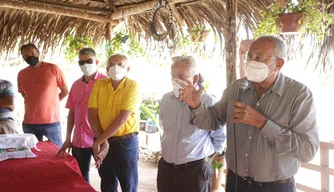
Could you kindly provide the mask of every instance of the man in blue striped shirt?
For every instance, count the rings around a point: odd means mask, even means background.
[[[16,128],[16,126],[14,118],[14,96],[13,85],[8,81],[0,79],[0,134],[10,134],[17,133]]]
[[[180,86],[174,81],[177,79],[184,81],[187,79],[196,84],[199,78],[198,74],[196,74],[196,64],[194,58],[187,56],[173,57],[173,63],[171,69],[173,87],[173,91],[165,94],[161,100],[160,113],[161,124],[163,128],[164,132],[161,145],[162,151],[162,157],[158,166],[158,172],[157,183],[159,192],[172,192],[176,191],[183,192],[206,192],[211,191],[212,171],[210,156],[216,152],[221,151],[225,140],[225,135],[222,128],[215,131],[205,131],[201,130],[196,126],[189,123],[191,112],[189,106],[185,103],[178,101],[178,93]],[[201,97],[201,102],[207,106],[212,106],[215,102],[213,96],[204,92]]]

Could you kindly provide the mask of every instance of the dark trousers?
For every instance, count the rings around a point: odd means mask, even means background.
[[[92,148],[78,148],[74,146],[72,146],[72,154],[76,159],[78,163],[80,170],[84,179],[89,183],[89,175],[91,160],[92,154],[93,156]]]
[[[31,133],[35,135],[39,141],[42,141],[43,139],[43,135],[48,138],[48,139],[59,147],[63,146],[62,145],[61,129],[60,122],[55,122],[57,123],[45,124],[26,124],[24,123],[22,124],[24,133]]]
[[[294,179],[292,178],[283,183],[267,182],[256,182],[245,179],[239,176],[238,175],[237,186],[237,192],[296,192],[295,183]],[[235,183],[236,175],[229,168],[228,172],[226,186],[226,192],[235,192]]]
[[[109,142],[109,151],[106,157],[103,161],[98,171],[101,178],[101,192],[117,192],[118,182],[119,181],[121,186],[122,192],[137,192],[138,184],[138,167],[139,153],[138,136],[134,136],[134,137],[118,141]]]
[[[202,161],[198,163],[192,164],[190,162],[190,166],[175,166],[172,164],[168,163],[162,158],[161,158],[158,165],[158,169],[157,184],[158,192],[210,192],[212,187],[212,176],[213,172],[210,160]]]

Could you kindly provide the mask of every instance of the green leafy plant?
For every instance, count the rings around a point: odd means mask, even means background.
[[[195,42],[191,40],[189,36],[185,36],[178,39],[177,44],[176,50],[179,54],[183,56],[197,54],[203,58],[209,58],[211,55],[206,54],[205,49],[205,45],[202,43]]]
[[[222,163],[223,157],[224,157],[226,152],[226,148],[224,148],[222,152],[217,155],[213,158],[212,157],[211,163],[213,170],[217,170],[223,167],[223,161]]]
[[[122,32],[118,32],[114,34],[116,35],[111,40],[107,42],[107,56],[109,57],[114,54],[119,53],[126,54],[132,56],[144,56],[147,54],[146,53],[144,48],[140,46],[139,41],[134,37],[126,34]]]
[[[158,125],[158,117],[157,117],[160,112],[159,102],[158,101],[151,98],[147,99],[144,99],[141,105],[140,110],[141,108],[140,118],[143,120],[150,120],[157,125]]]
[[[188,28],[188,32],[193,38],[194,42],[198,42],[200,37],[201,32],[205,30],[205,26],[195,25],[193,28],[189,29]]]
[[[212,167],[213,170],[219,169],[223,167],[223,163],[220,161],[212,161],[212,165],[211,163]]]
[[[190,36],[190,39],[194,42],[203,42],[206,38],[208,36],[209,30],[207,30],[205,26],[197,25],[196,25],[192,28],[188,29],[188,32]]]
[[[156,125],[160,133],[161,136],[163,132],[163,131],[159,125],[159,120],[160,106],[158,100],[155,100],[151,98],[147,99],[144,99],[140,107],[140,111],[141,111],[140,115],[140,119],[142,120],[151,121]]]
[[[319,41],[321,41],[324,35],[330,35],[330,30],[329,25],[334,22],[334,15],[328,13],[328,10],[333,3],[329,4],[323,4],[319,2],[315,2],[312,0],[305,0],[299,3],[295,4],[290,0],[286,6],[282,6],[277,2],[276,2],[269,6],[269,12],[262,10],[260,12],[263,18],[263,20],[259,23],[255,29],[255,33],[254,36],[257,37],[264,34],[278,34],[280,29],[277,25],[277,20],[280,14],[287,13],[297,12],[301,12],[302,16],[302,19],[298,21],[302,26],[301,31],[300,29],[300,34],[304,34],[308,32],[313,36]]]
[[[86,37],[81,38],[79,37],[74,37],[73,35],[69,35],[69,36],[65,38],[64,43],[65,47],[66,45],[65,54],[65,58],[68,60],[72,61],[79,56],[78,55],[78,54],[80,50],[81,49],[85,47],[93,47],[93,45],[92,40]]]

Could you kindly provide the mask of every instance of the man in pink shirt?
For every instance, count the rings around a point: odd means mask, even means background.
[[[90,48],[82,48],[79,53],[79,59],[78,63],[80,68],[83,73],[83,76],[73,83],[72,87],[70,91],[66,106],[69,110],[67,126],[67,130],[66,139],[57,155],[58,156],[63,156],[67,148],[69,152],[72,147],[72,154],[77,160],[82,174],[85,180],[89,182],[89,172],[91,157],[93,153],[92,151],[92,147],[94,140],[94,134],[92,130],[88,121],[88,102],[92,88],[96,81],[103,78],[107,78],[107,76],[102,74],[97,71],[98,60],[97,60],[95,51]],[[72,143],[71,138],[72,132],[75,126]]]

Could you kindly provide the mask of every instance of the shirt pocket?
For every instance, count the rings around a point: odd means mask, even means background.
[[[114,97],[115,98],[110,98],[113,100],[112,107],[115,107],[116,111],[119,112],[121,108],[124,97],[124,94],[121,92],[119,92],[114,94],[110,97]]]

